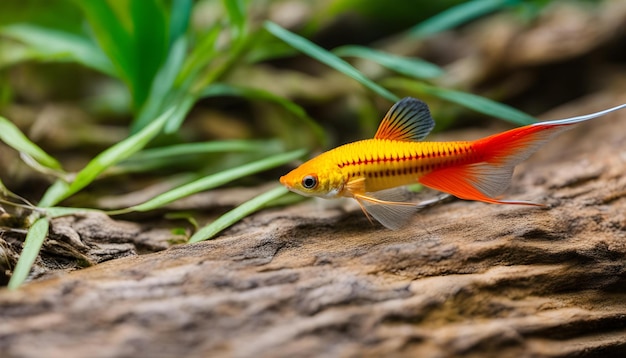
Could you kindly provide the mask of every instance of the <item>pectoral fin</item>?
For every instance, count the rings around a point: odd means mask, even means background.
[[[405,199],[404,192],[401,188],[387,190],[374,193],[355,194],[354,197],[367,217],[371,222],[370,215],[384,226],[392,230],[396,230],[404,226],[418,210],[421,207],[415,203],[400,201]]]

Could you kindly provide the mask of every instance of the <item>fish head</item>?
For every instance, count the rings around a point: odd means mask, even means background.
[[[334,198],[340,196],[343,191],[344,185],[344,181],[340,170],[337,166],[325,165],[323,158],[317,157],[306,162],[280,178],[280,183],[291,191],[304,196],[327,198]]]

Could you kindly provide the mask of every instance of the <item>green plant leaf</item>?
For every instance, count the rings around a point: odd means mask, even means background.
[[[0,116],[0,139],[6,144],[21,153],[27,154],[29,156],[45,167],[61,172],[61,164],[55,159],[49,155],[42,149],[30,140],[11,122],[5,118]]]
[[[188,155],[225,152],[255,152],[262,151],[266,148],[273,148],[273,152],[282,149],[281,141],[273,140],[224,140],[222,141],[217,141],[179,144],[162,147],[147,149],[137,153],[120,164],[131,162],[141,162]]]
[[[288,44],[268,33],[259,32],[257,33],[258,37],[257,43],[262,43],[262,46],[255,46],[251,48],[246,58],[246,63],[252,64],[277,59],[281,59],[295,56],[299,54],[300,52]],[[265,38],[271,36],[271,38]]]
[[[133,123],[130,132],[135,133],[145,127],[149,122],[155,118],[159,111],[171,105],[177,97],[177,92],[173,89],[175,80],[176,80],[185,58],[187,47],[187,42],[186,38],[182,37],[175,42],[171,48],[167,59],[154,78],[149,95],[143,107]]]
[[[223,30],[223,27],[219,26],[219,24],[215,24],[201,36],[187,57],[175,83],[176,86],[183,87],[196,78],[201,70],[209,64],[215,57],[217,53],[217,49],[216,42]]]
[[[25,239],[24,246],[12,275],[8,284],[9,289],[13,290],[19,287],[26,279],[38,255],[42,245],[48,233],[49,225],[49,219],[46,217],[42,217],[34,221],[29,230]]]
[[[189,243],[194,243],[210,239],[212,238],[220,232],[247,216],[266,206],[270,202],[283,196],[289,192],[284,186],[278,186],[244,203],[221,216],[210,224],[202,228],[198,231],[189,239]]]
[[[118,17],[107,1],[99,0],[89,1],[73,0],[83,11],[87,20],[100,47],[115,67],[118,78],[124,81],[129,88],[134,98],[135,88],[135,84],[136,64],[133,58],[135,51],[133,48],[133,42],[130,31]]]
[[[0,29],[0,34],[17,40],[27,45],[27,49],[24,49],[24,60],[31,59],[42,61],[72,61],[111,76],[115,76],[116,71],[112,64],[102,51],[90,39],[73,34],[29,24],[16,24],[4,27]]]
[[[39,202],[37,206],[44,208],[50,207],[56,204],[61,201],[65,194],[68,190],[70,184],[60,179],[58,179],[48,188]]]
[[[246,30],[246,11],[245,4],[243,0],[223,0],[223,3],[227,11],[230,21],[231,27],[233,32],[233,36],[236,40],[240,38],[245,34]]]
[[[102,210],[87,208],[83,208],[65,207],[56,206],[52,207],[44,208],[43,210],[46,216],[50,218],[55,218],[64,216],[81,214],[88,213],[103,213]]]
[[[176,100],[177,105],[174,112],[166,124],[164,131],[167,135],[168,134],[176,133],[184,121],[188,112],[190,111],[198,97],[190,93],[184,93],[181,97]]]
[[[267,158],[213,174],[174,189],[159,195],[141,204],[126,209],[116,210],[109,213],[112,215],[126,213],[134,211],[143,212],[156,209],[181,198],[203,191],[223,185],[243,177],[285,164],[302,156],[305,152],[303,149],[279,154]]]
[[[71,184],[64,186],[57,181],[44,195],[39,205],[43,207],[53,206],[90,184],[101,172],[115,164],[129,157],[141,149],[157,135],[161,132],[165,124],[175,111],[176,108],[171,108],[139,132],[112,146],[98,155],[87,164],[76,176]]]
[[[216,83],[206,88],[201,94],[203,98],[215,96],[238,96],[250,99],[257,99],[278,104],[283,108],[294,115],[299,119],[314,133],[315,137],[319,143],[326,144],[326,136],[322,127],[310,117],[302,107],[291,101],[283,97],[274,94],[268,91],[259,89],[236,86],[220,83]]]
[[[444,70],[438,66],[422,59],[399,56],[376,50],[363,46],[350,45],[337,48],[332,51],[336,55],[342,57],[357,57],[373,61],[389,69],[407,76],[419,79],[430,79],[438,77],[444,74]]]
[[[282,142],[277,140],[226,140],[224,141],[218,141],[180,144],[148,149],[137,153],[131,157],[121,162],[106,173],[115,174],[133,172],[139,172],[178,165],[186,160],[195,156],[213,153],[264,153],[268,155],[278,153],[285,150]]]
[[[409,36],[423,38],[447,30],[452,29],[456,27],[502,8],[514,5],[522,0],[473,0],[471,1],[463,2],[444,11],[420,23],[412,28],[408,32]]]
[[[170,22],[169,41],[169,51],[165,60],[154,76],[147,99],[132,124],[131,133],[135,133],[147,125],[163,108],[167,108],[176,102],[182,95],[175,88],[175,81],[179,76],[187,55],[188,41],[185,35],[191,14],[192,4],[191,0],[179,0],[172,3]]]
[[[137,108],[141,108],[147,98],[154,79],[165,59],[167,55],[169,39],[168,20],[162,3],[158,0],[148,0],[134,1],[130,0],[130,14],[133,24],[131,35],[132,37],[133,53],[130,60],[134,62],[134,98]]]
[[[500,118],[515,124],[522,125],[528,125],[536,122],[535,118],[523,112],[506,105],[478,95],[449,89],[441,88],[418,82],[405,79],[390,79],[384,82],[390,87],[399,88],[410,91],[430,95],[447,101],[452,102],[490,116]]]
[[[118,75],[128,86],[132,95],[135,111],[139,110],[146,99],[154,77],[165,58],[169,39],[169,33],[167,29],[167,18],[161,1],[155,0],[129,1],[105,1],[101,0],[87,1],[74,0],[81,7],[93,31],[94,36],[102,49],[117,69]]]
[[[172,2],[171,7],[171,11],[169,29],[169,47],[171,48],[176,41],[185,36],[188,26],[193,6],[193,0],[177,0]]]
[[[264,24],[265,29],[274,35],[300,51],[346,75],[356,80],[371,90],[385,98],[393,102],[399,101],[398,97],[381,86],[372,81],[351,65],[331,52],[294,33],[289,31],[270,21],[266,21]]]

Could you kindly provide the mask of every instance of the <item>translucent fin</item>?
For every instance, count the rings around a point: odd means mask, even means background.
[[[401,188],[397,188],[373,193],[368,193],[361,195],[355,195],[355,198],[367,216],[371,216],[387,228],[392,230],[396,230],[404,226],[414,215],[421,206],[417,204],[408,202],[404,202],[406,192]]]
[[[414,204],[409,206],[389,204],[378,204],[365,201],[361,201],[362,206],[366,212],[387,228],[393,230],[397,230],[405,226],[415,214],[419,208]]]
[[[414,98],[406,97],[393,105],[383,119],[374,138],[377,139],[385,139],[403,141],[419,141],[425,138],[434,127],[435,124],[428,107],[424,102]]]

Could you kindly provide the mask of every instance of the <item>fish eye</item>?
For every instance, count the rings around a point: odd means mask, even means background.
[[[302,178],[302,186],[307,189],[312,189],[316,187],[318,183],[317,176],[313,175],[308,175]]]

